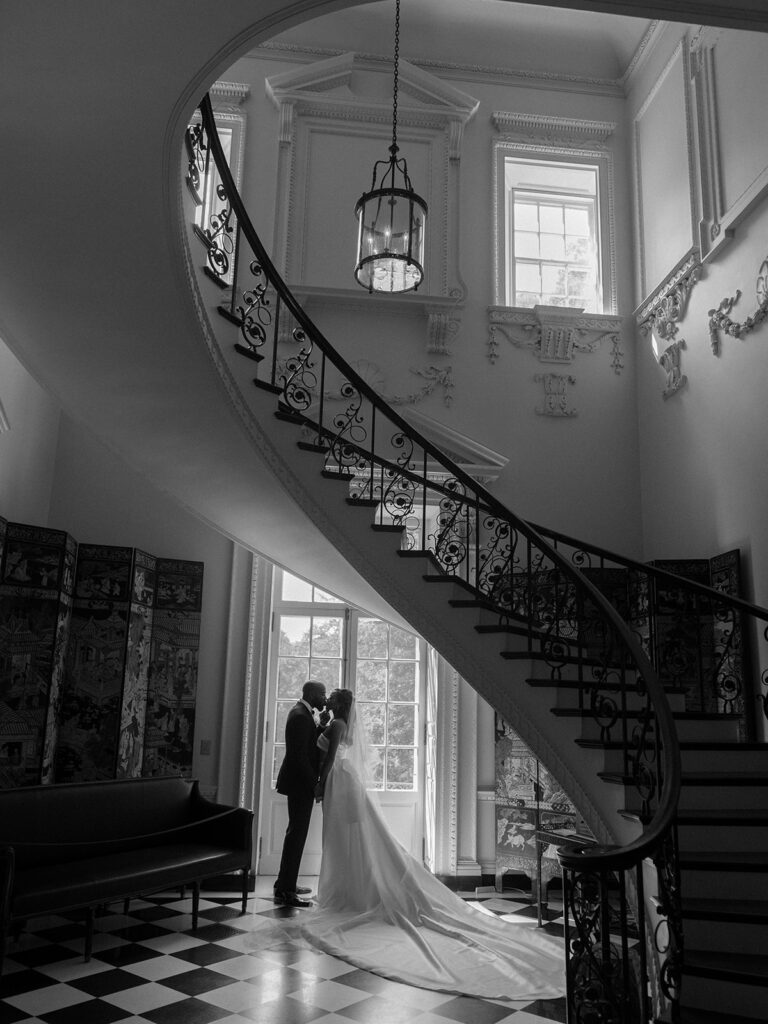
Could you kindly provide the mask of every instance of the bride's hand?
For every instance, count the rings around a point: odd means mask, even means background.
[[[319,783],[317,783],[314,790],[315,802],[318,803],[322,802],[323,796],[323,791],[324,787]]]

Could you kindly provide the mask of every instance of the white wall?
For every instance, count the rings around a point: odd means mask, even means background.
[[[45,524],[47,520],[56,451],[60,407],[26,371],[6,345],[0,339],[0,516],[10,521]]]

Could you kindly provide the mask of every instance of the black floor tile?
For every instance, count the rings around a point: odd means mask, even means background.
[[[226,938],[230,938],[243,934],[240,930],[231,927],[224,924],[216,923],[206,925],[202,924],[195,930],[190,931],[191,935],[198,939],[209,942],[217,942]]]
[[[125,1010],[102,1001],[95,999],[43,1014],[40,1018],[48,1024],[113,1024],[129,1016]]]
[[[94,953],[94,958],[118,967],[140,962],[161,955],[159,952],[135,943],[127,943]]]
[[[150,922],[158,920],[166,920],[174,916],[180,916],[182,912],[162,904],[139,908],[135,910],[131,909],[129,913],[131,917],[141,921]]]
[[[147,922],[143,922],[117,929],[112,932],[115,936],[122,938],[130,942],[141,942],[168,934],[168,929]]]
[[[0,996],[5,998],[31,991],[35,991],[58,983],[53,978],[32,969],[28,969],[2,975],[0,982]]]
[[[242,916],[239,907],[229,906],[221,906],[213,908],[207,908],[200,911],[200,919],[204,920],[219,922],[225,921]]]
[[[199,999],[191,998],[152,1010],[144,1010],[140,1016],[157,1024],[209,1024],[213,1021],[220,1020],[228,1015],[225,1011]]]
[[[0,1024],[17,1024],[18,1021],[28,1019],[28,1014],[17,1009],[9,1004],[0,1001]]]
[[[38,946],[25,950],[12,951],[10,955],[15,961],[29,967],[35,967],[78,957],[82,957],[82,953],[76,952],[66,947],[55,944]]]
[[[510,1014],[511,1010],[506,1006],[466,996],[458,996],[439,1006],[439,1015],[462,1024],[494,1024]]]
[[[146,979],[134,973],[120,969],[113,969],[67,981],[70,986],[95,997],[100,997],[120,991],[124,991],[146,983]]]
[[[565,1024],[567,1017],[566,999],[564,997],[553,1000],[538,1000],[525,1007],[527,1012],[561,1024]]]
[[[232,950],[212,944],[207,944],[173,952],[174,957],[201,966],[207,966],[214,963],[219,963],[243,955],[240,951]]]
[[[165,986],[184,993],[189,996],[194,996],[232,984],[233,979],[219,972],[210,970],[206,967],[198,967],[198,968],[162,979],[161,983]]]

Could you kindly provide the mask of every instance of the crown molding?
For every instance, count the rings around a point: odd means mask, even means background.
[[[617,129],[617,123],[592,120],[504,111],[493,111],[491,118],[495,130],[504,134],[522,134],[528,137],[539,137],[546,140],[584,138],[588,139],[591,145],[604,145],[605,141]]]
[[[250,96],[250,86],[247,84],[221,81],[217,81],[210,87],[210,95],[213,107],[215,109],[221,106],[228,106],[230,105],[239,106]]]

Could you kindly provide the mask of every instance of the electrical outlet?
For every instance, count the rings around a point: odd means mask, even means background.
[[[200,742],[200,756],[210,756],[211,752],[211,739],[202,739]]]

